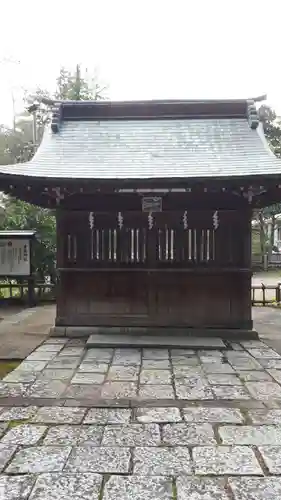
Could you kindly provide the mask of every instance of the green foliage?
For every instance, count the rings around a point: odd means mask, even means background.
[[[1,229],[35,229],[37,232],[37,241],[35,245],[34,260],[34,265],[36,273],[39,279],[43,280],[45,276],[50,276],[53,282],[55,278],[55,266],[56,244],[56,224],[54,214],[50,211],[24,202],[10,197],[5,204],[5,212],[3,220],[2,219]]]
[[[43,90],[38,88],[32,93],[25,93],[25,102],[29,110],[35,103],[36,109],[33,114],[35,118],[36,124],[36,147],[40,143],[42,139],[45,126],[50,121],[51,115],[51,111],[50,107],[42,102],[42,98],[50,100],[53,99],[51,95],[47,90]],[[32,141],[34,140],[33,121],[30,121],[30,129],[32,134],[31,137]],[[22,115],[22,118],[31,118],[30,112],[28,110]],[[16,126],[19,126],[18,121]]]
[[[0,378],[1,380],[9,373],[15,369],[19,365],[21,361],[20,360],[16,361],[11,360],[7,361],[0,361]]]
[[[280,119],[278,119],[274,110],[266,105],[262,105],[259,110],[259,118],[263,125],[265,135],[270,146],[274,153],[277,157],[281,157],[281,126]],[[277,214],[281,213],[281,203],[276,203],[276,204],[263,208],[262,213],[264,219],[271,219],[271,221],[274,225],[274,219]]]
[[[262,105],[259,110],[259,117],[263,125],[265,135],[272,149],[277,157],[281,157],[281,126],[280,119],[278,119],[274,110],[268,106]]]
[[[55,99],[66,100],[99,100],[104,99],[104,95],[106,87],[101,85],[97,77],[90,77],[87,68],[82,76],[81,66],[77,65],[74,73],[73,73],[62,66],[59,77],[57,79],[57,89],[55,95]]]
[[[255,256],[259,256],[261,253],[260,242],[260,238],[259,229],[253,229],[252,232],[252,255]]]
[[[277,203],[270,206],[262,208],[254,213],[254,217],[258,223],[258,236],[252,232],[252,251],[253,255],[258,253],[263,257],[266,253],[271,254],[274,246],[274,229],[276,226],[276,215],[281,213],[281,203]],[[270,147],[277,157],[281,157],[281,126],[280,119],[278,119],[273,109],[266,105],[262,105],[259,109],[259,118],[263,125],[264,132]],[[272,229],[269,235],[267,229],[269,223]]]

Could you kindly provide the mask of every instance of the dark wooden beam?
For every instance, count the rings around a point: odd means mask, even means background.
[[[170,101],[130,101],[126,102],[96,101],[70,101],[61,103],[62,109],[62,120],[79,120],[136,119],[185,118],[217,118],[238,117],[245,118],[247,114],[247,100],[201,100],[194,101],[172,100]]]

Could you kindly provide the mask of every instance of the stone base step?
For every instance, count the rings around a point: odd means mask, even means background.
[[[101,335],[95,334],[91,334],[86,344],[86,348],[99,347],[150,347],[183,348],[206,348],[210,349],[225,348],[225,345],[221,338],[201,337],[201,338],[178,336],[146,336],[106,334]]]
[[[161,346],[170,347],[207,347],[212,346],[215,348],[224,347],[223,340],[239,341],[242,340],[256,340],[259,338],[256,330],[240,329],[194,329],[188,328],[184,329],[166,328],[148,328],[132,327],[128,328],[116,327],[86,327],[56,326],[50,329],[50,336],[79,338],[84,337],[89,337],[87,345],[91,344],[102,346],[153,346],[157,347]]]

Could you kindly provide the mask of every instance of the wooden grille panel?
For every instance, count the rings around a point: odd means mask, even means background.
[[[126,228],[122,230],[114,229],[94,229],[91,231],[90,242],[90,260],[94,262],[125,263],[130,264],[145,263],[147,256],[147,231],[143,228],[130,229]]]
[[[243,267],[244,245],[240,222],[233,212],[225,212],[219,213],[217,222],[215,224],[213,212],[198,212],[145,214],[141,213],[109,214],[96,214],[93,221],[93,227],[89,228],[88,214],[81,212],[77,215],[75,223],[70,217],[65,221],[64,228],[65,250],[63,259],[65,267],[93,268],[106,267],[142,267],[146,268],[161,267],[196,267],[200,266],[235,267]],[[75,234],[70,230],[73,226],[76,230]]]

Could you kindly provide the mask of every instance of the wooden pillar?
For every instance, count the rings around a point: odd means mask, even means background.
[[[57,246],[56,257],[57,269],[64,267],[65,263],[64,262],[64,211],[60,209],[56,209],[56,248]],[[62,298],[63,300],[62,294],[63,292],[62,287],[61,276],[59,271],[57,271],[56,290],[56,324],[59,317],[60,317],[61,312]]]
[[[251,208],[245,212],[244,227],[244,266],[247,268],[251,269],[252,265],[252,229],[251,225],[252,215],[252,210]]]
[[[251,224],[252,216],[252,209],[250,208],[245,212],[244,233],[245,237],[244,244],[244,265],[246,269],[249,269],[249,273],[245,277],[246,284],[245,285],[245,312],[247,316],[248,321],[252,326],[252,304],[251,295],[252,273],[252,228]]]
[[[30,275],[32,276],[28,277],[28,307],[34,307],[36,306],[35,289],[35,280],[34,276]]]

